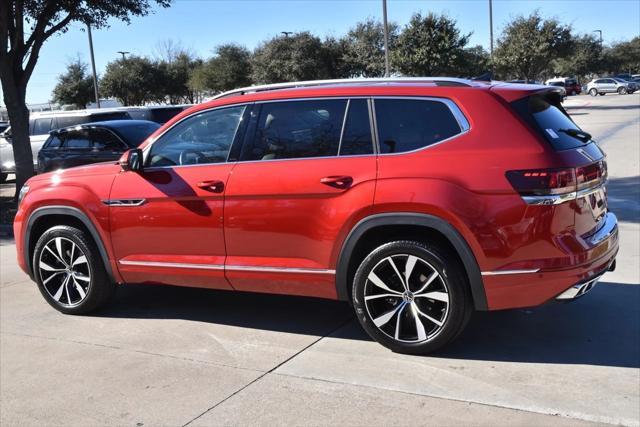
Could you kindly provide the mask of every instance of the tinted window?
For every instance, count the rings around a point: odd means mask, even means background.
[[[354,99],[349,102],[347,117],[340,147],[340,156],[351,155],[373,154],[373,148],[367,101],[363,99]]]
[[[111,131],[104,129],[89,129],[89,135],[92,142],[92,147],[97,150],[104,151],[110,151],[121,152],[126,150],[127,148]]]
[[[45,143],[43,147],[43,148],[52,149],[59,148],[61,144],[61,142],[60,138],[56,135],[51,135]]]
[[[579,127],[566,115],[559,102],[555,102],[551,99],[540,96],[532,96],[512,103],[516,110],[520,114],[535,127],[537,127],[546,140],[557,150],[565,150],[579,147],[584,144],[580,139],[568,135],[566,129],[574,129],[579,130]]]
[[[139,145],[150,135],[161,126],[156,123],[148,122],[150,123],[143,123],[131,125],[123,126],[119,127],[116,131],[125,141],[128,144],[133,147],[137,147]]]
[[[68,132],[63,136],[64,142],[63,146],[67,149],[88,149],[92,148],[92,143],[88,134],[84,129],[79,131],[72,131]]]
[[[460,126],[449,108],[443,102],[427,100],[397,99],[375,99],[376,119],[381,153],[395,153],[409,151],[425,147],[453,136],[461,132]]]
[[[87,116],[67,116],[65,117],[56,117],[57,124],[56,122],[56,128],[64,128],[69,127],[76,126],[80,124],[87,123]]]
[[[243,156],[243,160],[264,160],[337,156],[340,137],[346,105],[346,100],[313,100],[309,101],[277,102],[261,104],[255,135],[251,148]]]
[[[157,141],[152,145],[148,162],[149,166],[169,166],[191,164],[216,163],[225,162],[242,119],[245,106],[238,106],[205,112],[192,116],[174,126]]]
[[[111,112],[109,113],[91,113],[88,119],[88,122],[108,121],[113,120],[128,120],[132,117],[126,112]]]
[[[183,107],[171,107],[167,108],[159,108],[150,110],[149,120],[151,120],[157,123],[164,124],[176,115],[183,111]]]
[[[34,135],[40,135],[47,134],[51,131],[52,119],[50,118],[44,118],[40,119],[35,119],[34,123],[33,134]]]

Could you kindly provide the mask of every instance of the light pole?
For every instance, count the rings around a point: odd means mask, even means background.
[[[591,32],[595,32],[599,33],[599,41],[601,46],[602,46],[603,40],[602,34],[602,30],[594,30]]]
[[[95,64],[94,53],[92,38],[91,28],[89,23],[87,23],[87,28],[89,44],[92,69],[93,76],[94,94],[95,96],[96,106],[99,110],[100,106],[100,103],[98,89],[97,77]]]
[[[389,59],[388,36],[388,30],[387,9],[386,0],[382,0],[383,6],[383,18],[384,40],[384,45],[385,67],[385,77],[390,77]]]
[[[490,39],[490,57],[493,62],[494,39],[493,36],[493,21],[492,4],[492,0],[489,0],[489,9]]]
[[[128,51],[118,51],[116,52],[122,55],[122,60],[125,60],[126,58],[125,54],[126,55],[131,53]]]

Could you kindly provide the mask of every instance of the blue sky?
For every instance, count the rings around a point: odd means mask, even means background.
[[[310,31],[319,36],[344,34],[355,23],[369,17],[382,18],[381,0],[325,1],[304,0],[276,1],[256,1],[174,0],[172,7],[158,10],[149,16],[133,19],[130,26],[114,20],[108,29],[93,30],[93,36],[98,74],[102,73],[107,63],[119,57],[117,51],[124,50],[140,55],[154,56],[160,41],[170,39],[204,57],[208,57],[216,45],[226,42],[237,42],[252,49],[261,41],[282,31]],[[572,25],[577,32],[586,33],[599,29],[603,31],[604,44],[640,36],[640,0],[539,0],[535,1],[513,0],[493,0],[494,34],[497,40],[501,30],[510,19],[522,14],[528,14],[537,9],[546,17],[557,17],[563,22]],[[27,92],[27,103],[47,102],[56,83],[56,76],[63,72],[67,63],[79,55],[84,61],[89,62],[87,36],[79,24],[73,24],[67,33],[55,36],[44,45]],[[444,13],[457,20],[461,32],[473,32],[470,43],[489,46],[488,0],[436,0],[414,1],[388,0],[388,18],[402,25],[406,24],[412,14],[418,11]]]

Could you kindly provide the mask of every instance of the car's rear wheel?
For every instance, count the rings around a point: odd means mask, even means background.
[[[598,95],[598,93],[597,89],[593,88],[589,90],[589,94],[594,97]]]
[[[619,87],[617,93],[618,91],[618,94],[622,95],[627,94],[627,89],[624,87]]]
[[[33,258],[33,265],[34,275],[40,291],[47,302],[56,309],[67,314],[83,314],[94,310],[105,304],[111,297],[116,285],[109,279],[95,244],[83,231],[73,227],[61,225],[52,227],[43,233],[36,243]]]
[[[472,311],[471,298],[466,278],[455,256],[437,247],[414,241],[395,241],[380,246],[365,258],[356,272],[352,291],[355,311],[361,325],[372,338],[393,351],[410,354],[427,354],[445,346],[458,336],[464,328]]]

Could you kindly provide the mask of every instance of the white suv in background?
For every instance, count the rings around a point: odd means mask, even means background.
[[[608,77],[606,78],[601,78],[595,79],[588,83],[587,87],[587,91],[591,96],[595,96],[599,95],[603,96],[607,93],[617,93],[623,95],[623,94],[632,93],[639,89],[636,83],[613,77]]]

